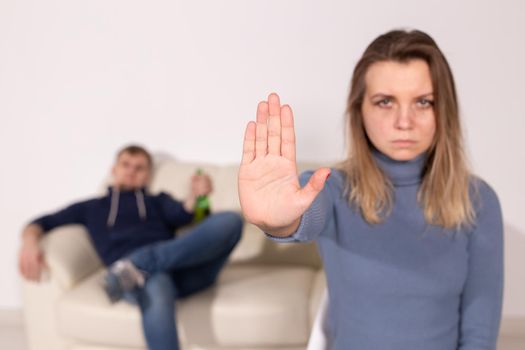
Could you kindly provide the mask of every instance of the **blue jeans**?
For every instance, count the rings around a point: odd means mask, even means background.
[[[237,213],[229,212],[222,212],[210,216],[188,233],[179,238],[146,246],[134,251],[129,257],[136,267],[146,272],[147,278],[144,287],[135,290],[124,297],[129,301],[138,304],[141,310],[143,329],[149,350],[178,350],[179,346],[175,318],[175,299],[187,296],[204,289],[213,284],[231,252],[241,237],[243,223],[241,217]]]

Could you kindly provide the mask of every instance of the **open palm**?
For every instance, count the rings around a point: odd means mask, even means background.
[[[245,218],[267,232],[279,236],[287,236],[297,229],[302,215],[311,204],[317,195],[321,191],[330,172],[329,168],[322,168],[316,171],[305,187],[301,188],[299,183],[296,162],[295,134],[292,109],[287,105],[281,106],[278,94],[270,94],[267,101],[260,102],[257,109],[257,121],[248,123],[244,137],[243,154],[238,180],[241,207]]]

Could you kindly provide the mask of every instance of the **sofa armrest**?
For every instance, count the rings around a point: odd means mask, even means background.
[[[50,277],[58,283],[61,288],[68,289],[103,266],[101,261],[95,251],[84,227],[79,225],[68,225],[57,228],[45,235],[42,241],[42,247],[44,251],[46,261],[49,269]]]

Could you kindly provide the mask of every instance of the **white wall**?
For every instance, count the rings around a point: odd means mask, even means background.
[[[503,205],[506,224],[516,234],[525,236],[525,226],[520,203],[525,196],[522,180],[525,176],[523,137],[525,126],[524,99],[525,63],[525,4],[520,1],[310,1],[289,0],[227,1],[48,0],[44,1],[1,0],[0,6],[0,208],[2,227],[0,238],[0,308],[15,308],[20,306],[16,258],[21,228],[29,218],[92,194],[106,173],[117,148],[131,141],[143,143],[153,151],[168,153],[179,159],[230,163],[239,161],[244,125],[253,116],[257,102],[273,90],[295,109],[299,160],[337,160],[343,156],[342,116],[351,72],[356,61],[368,43],[379,34],[396,27],[415,27],[431,33],[448,57],[456,77],[472,163],[475,170],[497,190]]]

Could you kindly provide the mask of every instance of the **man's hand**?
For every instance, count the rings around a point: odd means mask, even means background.
[[[23,277],[32,281],[39,281],[41,276],[42,271],[46,266],[43,252],[39,245],[40,236],[42,235],[42,230],[39,225],[31,224],[26,227],[22,236],[22,246],[19,255],[19,270]]]
[[[211,179],[207,174],[196,174],[192,176],[191,181],[191,194],[195,197],[197,197],[207,195],[213,191],[213,187]]]
[[[185,210],[189,212],[193,212],[195,207],[196,201],[198,197],[210,194],[213,190],[213,187],[211,179],[208,175],[204,174],[196,174],[192,176],[190,186],[190,193],[183,203]]]
[[[281,106],[278,94],[271,94],[267,100],[258,104],[256,122],[249,122],[246,128],[242,161],[239,172],[238,181],[239,194],[242,211],[246,219],[268,233],[277,236],[286,236],[292,234],[298,227],[302,216],[322,189],[330,172],[328,168],[318,169],[303,188],[300,187],[297,171],[296,161],[295,135],[292,109],[287,105]]]

